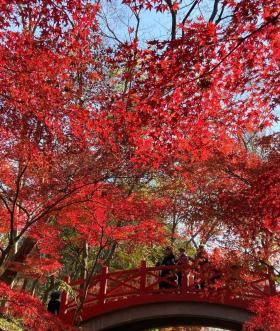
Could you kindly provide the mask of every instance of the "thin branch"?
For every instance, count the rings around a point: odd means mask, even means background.
[[[199,228],[191,237],[187,242],[186,245],[187,247],[192,241],[196,247],[197,249],[197,246],[194,240],[200,232],[201,230],[201,228]]]
[[[138,36],[140,24],[140,10],[136,13],[135,11],[134,14],[137,22],[135,32],[135,40],[138,40]]]
[[[218,12],[218,7],[220,0],[215,0],[214,2],[213,9],[212,13],[210,17],[209,22],[213,22]]]
[[[102,242],[104,233],[102,230],[101,236],[101,240],[99,248],[97,253],[96,254],[95,259],[90,271],[87,273],[87,277],[85,281],[83,290],[83,294],[80,299],[79,302],[78,306],[75,312],[73,320],[74,324],[79,324],[80,321],[78,319],[80,313],[83,307],[88,291],[90,284],[91,279],[94,273],[96,267],[98,263],[99,258],[102,251],[105,247],[102,244]]]
[[[181,25],[184,25],[186,21],[193,11],[197,4],[198,4],[199,0],[195,0],[193,3],[193,4],[189,10],[186,14],[181,23],[183,24]],[[184,31],[182,31],[182,36],[184,35]]]
[[[173,5],[172,0],[165,0],[165,1],[169,8],[171,15],[171,40],[175,40],[176,38],[176,32],[177,22],[176,24],[177,18],[177,11],[173,9]]]
[[[225,2],[222,6],[221,11],[218,17],[215,22],[216,25],[219,24],[222,19],[223,19],[222,16],[224,12],[224,10],[226,6]]]
[[[28,211],[24,206],[23,208],[23,205],[19,203],[16,203],[16,206],[21,210],[28,216],[26,217],[30,217],[30,213]]]
[[[22,177],[24,174],[27,168],[27,165],[25,165],[22,170],[19,174],[19,175],[16,181],[16,191],[14,200],[13,202],[12,211],[13,213],[16,206],[17,200],[19,194],[21,181]]]
[[[35,223],[44,217],[48,214],[53,211],[58,211],[66,207],[70,206],[74,204],[85,202],[89,200],[89,198],[85,199],[76,200],[72,202],[67,203],[59,207],[55,207],[59,205],[59,203],[63,201],[73,194],[73,193],[77,192],[83,188],[92,185],[94,185],[101,181],[108,179],[108,176],[104,176],[104,177],[93,182],[81,185],[75,188],[74,188],[61,197],[60,197],[55,201],[48,206],[45,207],[45,210],[42,211],[36,216],[31,220],[28,221],[15,238],[17,242],[29,228]]]
[[[13,244],[14,240],[14,214],[17,203],[17,200],[20,192],[21,180],[27,168],[27,163],[23,168],[21,172],[20,172],[16,182],[16,190],[14,200],[12,206],[10,221],[10,236],[9,240],[10,244]]]
[[[98,14],[99,17],[104,21],[106,26],[108,30],[113,36],[110,37],[110,38],[115,40],[116,41],[120,44],[122,45],[124,44],[117,36],[111,27],[110,28],[109,22],[107,18],[105,13],[103,11],[103,15]],[[105,34],[104,31],[103,33]]]
[[[248,39],[257,33],[270,24],[276,22],[278,19],[280,15],[280,11],[275,17],[273,17],[270,19],[265,23],[260,26],[257,29],[250,33],[246,36],[240,39],[238,43],[224,56],[222,58],[219,62],[210,69],[206,71],[197,77],[187,80],[184,84],[193,82],[198,80],[207,76],[217,69],[227,58],[231,56],[232,53]],[[167,93],[169,93],[172,91],[173,87],[171,87],[168,91]]]
[[[12,213],[12,211],[4,197],[1,195],[0,196],[0,201],[1,199],[4,204],[6,208],[9,212],[11,215]]]
[[[263,24],[257,29],[250,33],[246,36],[240,39],[240,41],[232,48],[230,52],[225,55],[214,67],[207,72],[195,79],[199,79],[211,73],[216,69],[241,45],[248,39],[252,36],[257,33],[270,24],[277,21],[277,20],[280,15],[280,11],[276,16],[272,18],[265,23]]]
[[[224,172],[228,174],[237,179],[238,179],[244,183],[249,186],[251,186],[251,185],[250,181],[243,177],[235,173],[229,168],[225,169]]]

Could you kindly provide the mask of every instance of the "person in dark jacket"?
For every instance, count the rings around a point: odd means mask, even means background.
[[[169,245],[165,250],[165,255],[161,263],[161,265],[166,266],[171,265],[175,265],[175,257],[173,253],[172,249]],[[160,289],[170,288],[171,287],[169,283],[164,281],[161,281],[159,285]],[[166,278],[168,274],[169,276],[170,270],[168,269],[164,269],[163,271],[162,269],[160,276]]]
[[[59,314],[60,304],[60,292],[56,291],[54,292],[52,292],[51,295],[50,301],[48,303],[47,310],[51,313],[55,315],[57,315]]]

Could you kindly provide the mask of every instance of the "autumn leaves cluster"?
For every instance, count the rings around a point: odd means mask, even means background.
[[[114,264],[114,257],[118,250],[148,245],[152,248],[165,243],[179,241],[195,250],[200,242],[226,251],[235,251],[250,267],[256,262],[273,268],[276,276],[279,263],[279,165],[280,139],[278,134],[264,135],[265,129],[274,124],[279,97],[279,3],[273,0],[214,1],[210,11],[201,6],[205,1],[186,1],[186,8],[175,1],[124,1],[121,5],[136,18],[126,40],[120,40],[103,15],[107,3],[79,0],[57,1],[39,0],[19,1],[0,1],[0,220],[0,267],[4,301],[17,300],[12,290],[7,291],[4,283],[19,290],[27,290],[45,300],[53,287],[61,286],[64,275],[87,278],[99,270],[101,264]],[[146,40],[141,36],[141,18],[146,10],[163,11],[170,15],[170,30],[165,38]],[[3,316],[19,316],[22,308],[14,309],[7,303],[3,310]],[[36,330],[44,327],[24,319],[22,323]],[[271,298],[271,309],[279,309],[279,299]],[[26,296],[26,306],[34,299]],[[258,328],[262,317],[258,317]]]

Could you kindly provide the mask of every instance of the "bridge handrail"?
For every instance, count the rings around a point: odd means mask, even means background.
[[[150,267],[146,266],[146,262],[142,261],[140,268],[108,272],[108,267],[103,267],[100,274],[92,277],[85,302],[85,306],[92,307],[93,310],[100,311],[102,306],[112,304],[112,299],[115,305],[122,301],[132,297],[139,297],[147,295],[166,295],[171,293],[175,293],[179,296],[190,294],[203,298],[207,301],[210,297],[227,296],[240,301],[249,300],[260,297],[264,295],[270,295],[276,293],[275,284],[271,273],[258,272],[252,273],[248,272],[240,273],[238,278],[221,278],[220,284],[212,284],[203,290],[196,287],[204,281],[209,283],[210,280],[209,275],[213,269],[199,270],[197,265],[178,265],[162,266],[164,265]],[[66,281],[76,293],[75,299],[68,298],[67,294],[63,293],[61,300],[61,315],[72,314],[77,304],[77,300],[82,297],[84,280],[71,281],[69,277]],[[176,286],[162,274],[162,270],[170,270],[177,273],[181,273],[182,277],[182,281],[180,286]],[[164,289],[160,288],[162,283],[169,283],[170,289]],[[239,291],[240,285],[246,285],[246,290]],[[230,281],[233,283],[226,286],[226,281]]]

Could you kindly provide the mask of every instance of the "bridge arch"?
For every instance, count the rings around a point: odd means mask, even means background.
[[[139,331],[147,328],[165,326],[188,325],[221,327],[237,331],[242,330],[242,324],[250,318],[251,313],[244,309],[230,306],[203,302],[179,301],[169,301],[165,302],[156,302],[133,306],[128,307],[98,316],[85,322],[82,326],[84,331]]]

